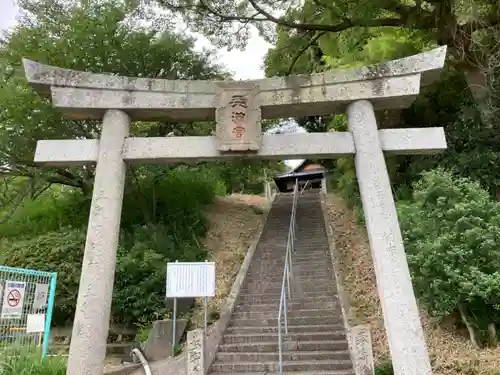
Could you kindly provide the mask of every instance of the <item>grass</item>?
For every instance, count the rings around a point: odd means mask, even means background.
[[[19,350],[16,354],[10,355],[8,358],[0,360],[0,375],[66,375],[66,359],[63,357],[49,357],[42,360],[39,351],[27,351]]]

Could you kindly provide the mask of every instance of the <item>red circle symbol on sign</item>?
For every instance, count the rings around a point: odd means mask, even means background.
[[[16,307],[19,305],[21,298],[21,293],[16,289],[12,289],[14,290],[10,291],[7,297],[7,301],[9,306],[12,307]]]

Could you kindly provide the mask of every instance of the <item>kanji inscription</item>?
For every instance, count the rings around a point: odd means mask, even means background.
[[[256,151],[260,148],[261,138],[261,113],[258,101],[259,88],[255,85],[246,83],[232,82],[225,82],[221,83],[217,83],[218,89],[218,107],[216,111],[218,151]]]
[[[352,340],[354,352],[355,371],[356,375],[373,375],[375,370],[374,369],[374,362],[372,344],[371,340],[370,327],[367,325],[359,325],[352,328],[351,332],[352,336]]]

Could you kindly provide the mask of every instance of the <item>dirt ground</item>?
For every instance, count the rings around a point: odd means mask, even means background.
[[[366,234],[365,228],[357,223],[354,212],[348,207],[342,199],[334,195],[330,195],[327,202],[330,224],[335,237],[336,247],[340,260],[343,277],[342,282],[350,303],[349,320],[352,325],[361,324],[367,324],[371,325],[375,359],[378,363],[388,357],[389,351],[383,323],[383,317],[376,289],[376,281],[372,263],[371,254]],[[469,339],[452,328],[448,329],[430,318],[425,312],[420,311],[435,375],[500,375],[500,348],[476,350],[471,345]]]
[[[260,226],[265,217],[264,213],[268,210],[269,206],[264,197],[248,195],[234,194],[230,196],[217,198],[215,202],[211,205],[207,214],[210,224],[209,230],[203,242],[205,246],[211,250],[209,259],[216,262],[216,296],[208,301],[208,310],[213,314],[218,314],[228,295],[248,249],[253,241]],[[202,308],[202,301],[197,301],[198,307],[193,321],[194,327],[202,328],[203,323]]]

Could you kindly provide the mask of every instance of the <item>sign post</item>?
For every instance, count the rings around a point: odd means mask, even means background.
[[[166,298],[173,298],[172,335],[172,355],[175,355],[176,331],[177,298],[198,297],[204,297],[204,331],[206,336],[207,330],[207,320],[208,298],[215,296],[215,262],[180,262],[176,261],[175,263],[167,263],[166,290]]]

